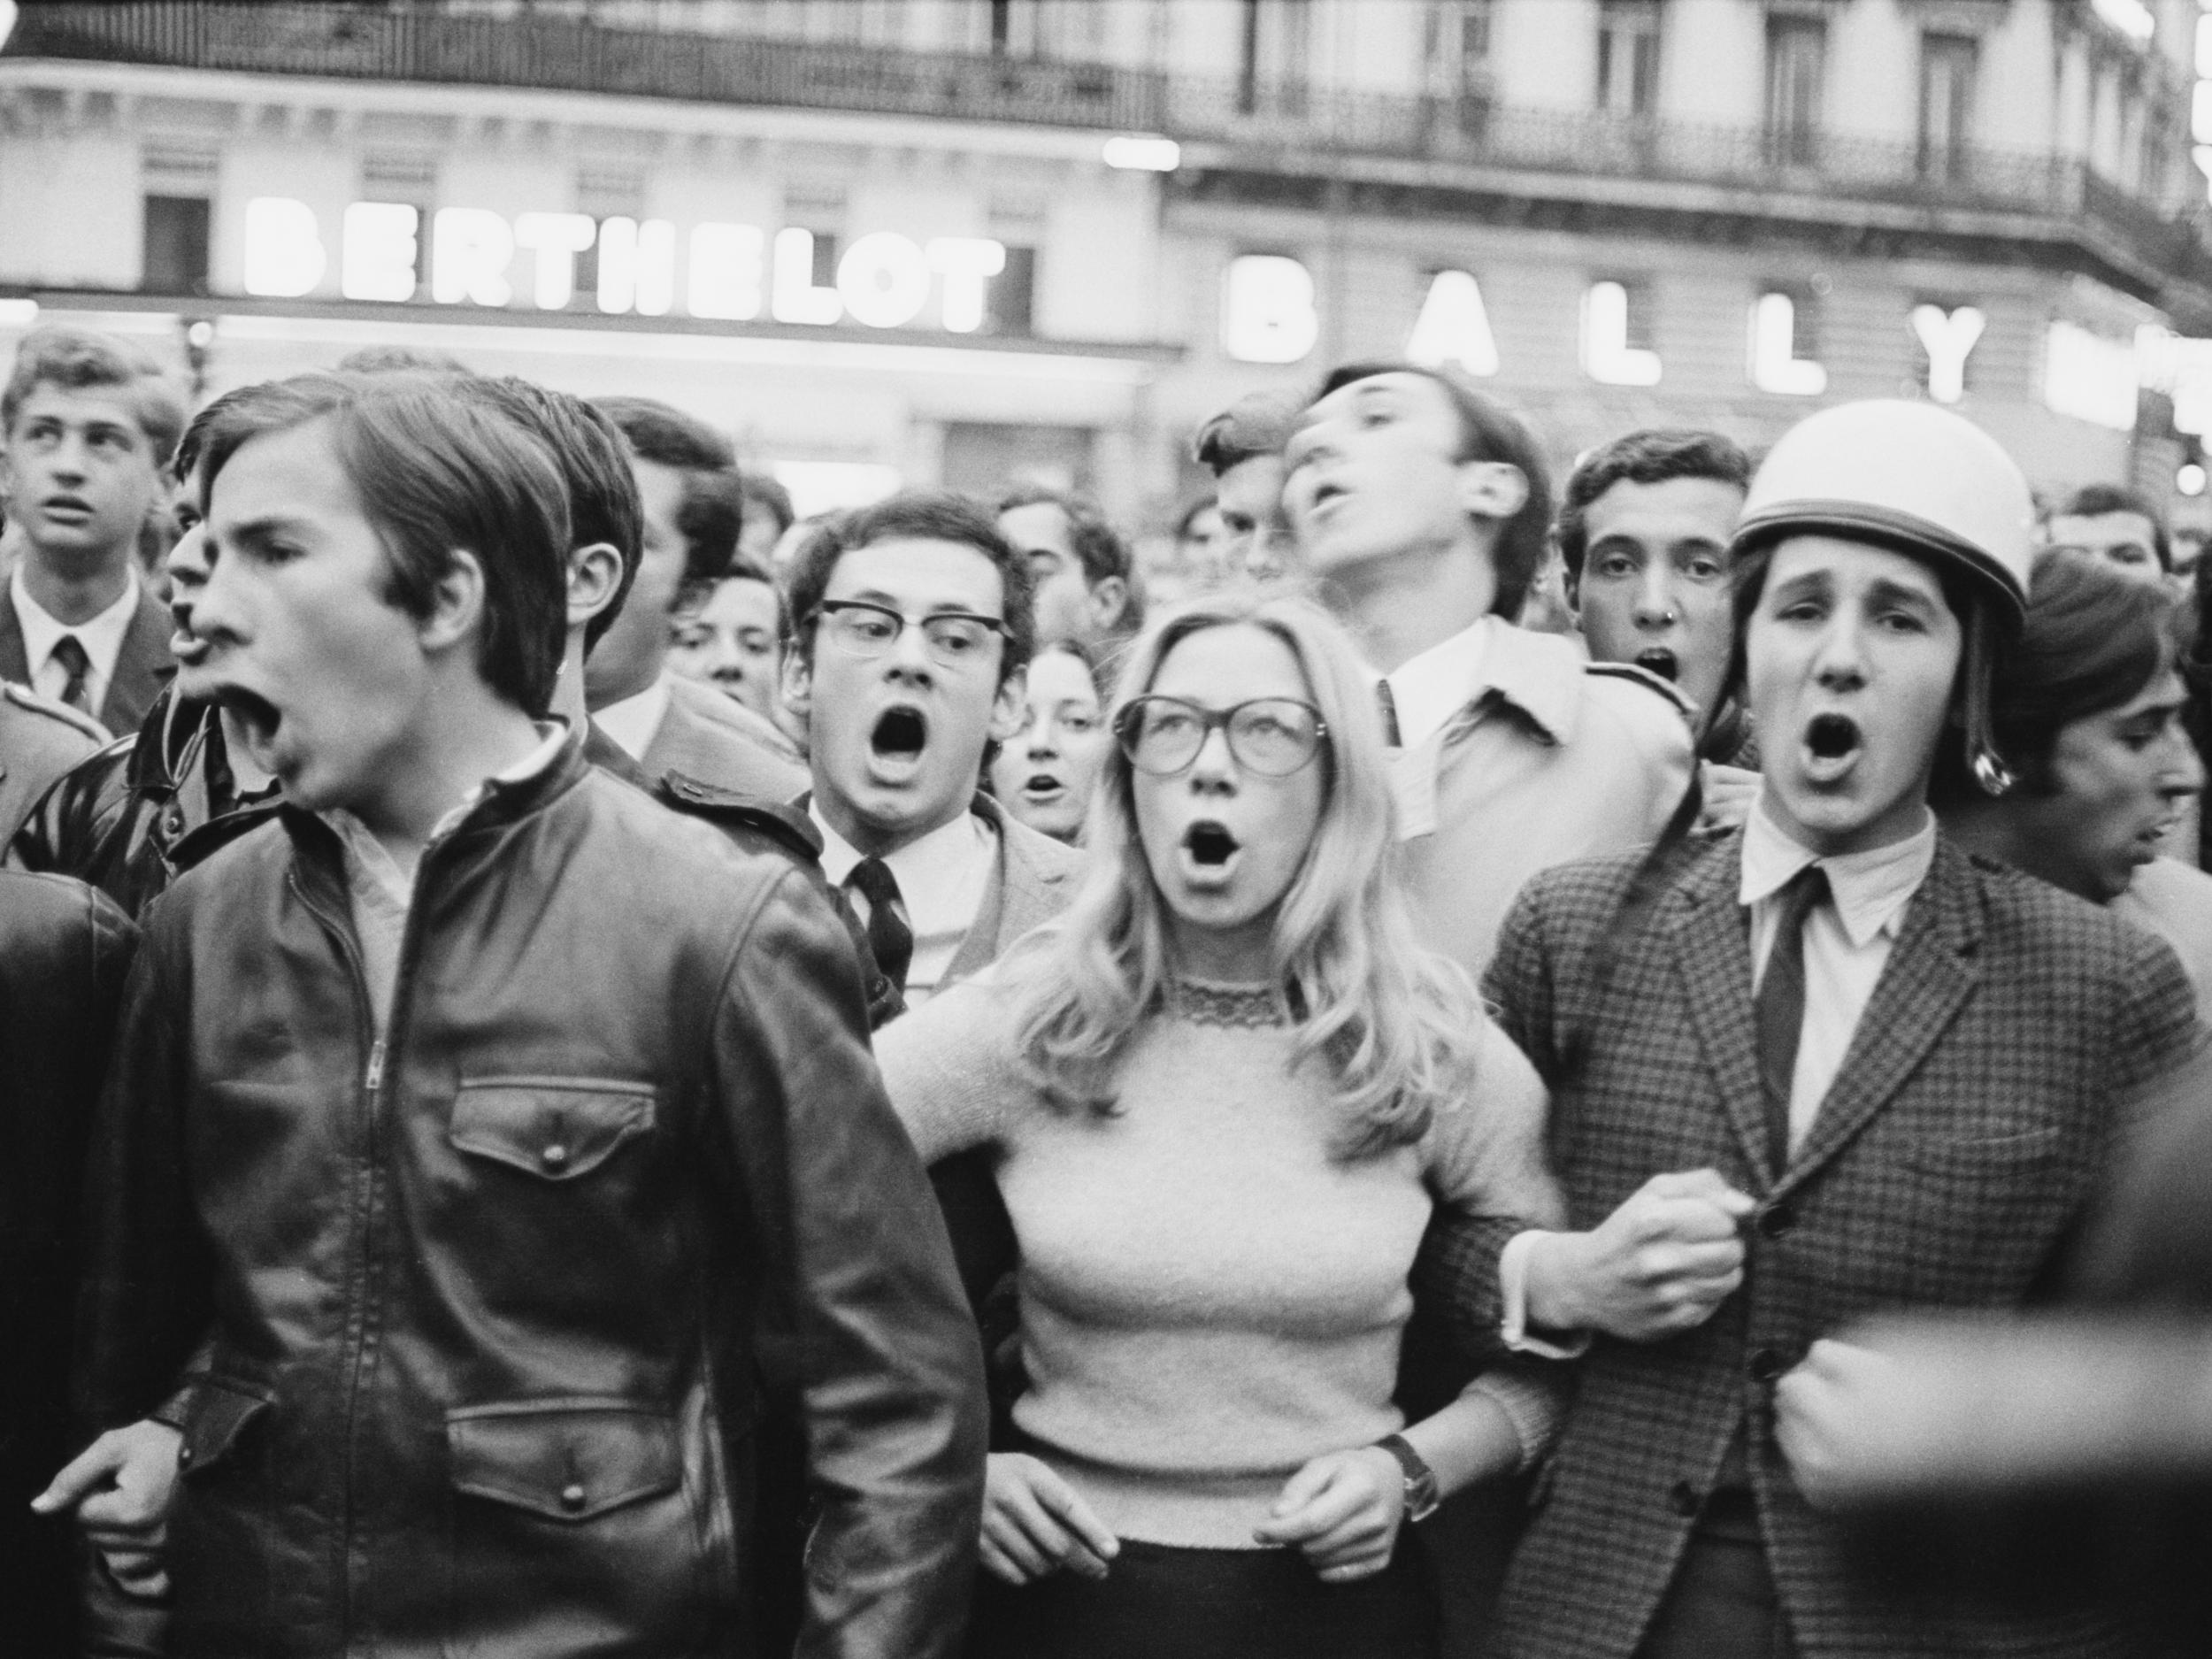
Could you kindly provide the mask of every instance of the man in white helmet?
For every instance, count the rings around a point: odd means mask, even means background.
[[[1502,1020],[1554,1089],[1552,1142],[1578,1231],[1517,1237],[1500,1263],[1509,1343],[1582,1353],[1578,1394],[1509,1577],[1501,1612],[1505,1650],[1517,1656],[2085,1654],[2124,1652],[2110,1625],[1897,1601],[1853,1576],[1817,1504],[1827,1459],[1815,1425],[1824,1394],[1874,1361],[1836,1334],[1877,1309],[2016,1306],[2051,1261],[2106,1160],[2121,1101],[2188,1054],[2197,1039],[2189,984],[2168,947],[2075,898],[1948,842],[1927,810],[1932,773],[1958,765],[1993,794],[2009,781],[1986,736],[1988,659],[2023,611],[2032,515],[2026,482],[1999,446],[1961,417],[1924,403],[1860,403],[1822,411],[1784,436],[1754,481],[1734,545],[1738,668],[1762,741],[1762,790],[1745,826],[1717,835],[1671,837],[1655,852],[1558,866],[1530,881],[1506,922],[1486,985]],[[1418,1275],[1469,1307],[1498,1293],[1463,1279],[1495,1258],[1440,1232]]]

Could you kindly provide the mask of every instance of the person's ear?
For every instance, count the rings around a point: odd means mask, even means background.
[[[432,588],[430,611],[417,624],[418,637],[426,654],[436,655],[468,642],[480,633],[486,608],[487,587],[482,564],[474,553],[464,548],[452,550],[447,569]]]
[[[614,601],[625,569],[620,553],[612,544],[602,541],[581,546],[571,554],[567,568],[566,612],[568,627],[573,629],[595,620]]]
[[[1461,508],[1467,513],[1502,523],[1517,514],[1529,500],[1530,487],[1526,473],[1510,463],[1488,460],[1471,460],[1458,464],[1457,489]]]
[[[780,696],[783,707],[803,720],[811,716],[810,645],[803,635],[783,645],[780,654]]]
[[[994,741],[1002,744],[1020,733],[1026,718],[1026,672],[1025,668],[1010,672],[1001,685],[993,703],[987,735]]]
[[[1118,576],[1107,576],[1087,588],[1087,594],[1094,626],[1102,634],[1110,632],[1119,624],[1126,610],[1129,597],[1129,588],[1126,580]]]

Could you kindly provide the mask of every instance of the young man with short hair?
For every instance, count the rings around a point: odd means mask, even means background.
[[[1216,481],[1215,505],[1222,529],[1221,576],[1263,580],[1282,577],[1289,565],[1293,534],[1284,509],[1285,446],[1298,420],[1304,400],[1281,393],[1263,392],[1246,395],[1203,424],[1193,440],[1192,460],[1212,473]]]
[[[2054,549],[2070,549],[2103,558],[2132,577],[2154,584],[2169,578],[2174,569],[2170,540],[2161,515],[2145,496],[2128,488],[2094,483],[2078,489],[2051,514],[2046,530],[2047,546]]]
[[[997,531],[1027,560],[1033,583],[1036,643],[1040,646],[1071,641],[1090,649],[1105,649],[1133,634],[1141,620],[1141,602],[1134,586],[1133,557],[1127,545],[1091,502],[1070,492],[1033,486],[1017,489],[1001,498],[996,509]]]
[[[1553,1089],[1552,1145],[1576,1232],[1522,1234],[1499,1256],[1471,1229],[1456,1278],[1449,1227],[1432,1235],[1416,1281],[1453,1312],[1466,1346],[1582,1349],[1578,1393],[1502,1601],[1502,1642],[1515,1655],[1766,1659],[1790,1653],[1914,1656],[2002,1652],[2079,1655],[2126,1652],[2110,1631],[1960,1603],[1913,1604],[1855,1575],[1812,1497],[1822,1490],[1821,1446],[1799,1430],[1866,1357],[1836,1333],[1873,1311],[1916,1306],[2016,1308],[2052,1266],[2107,1157],[2128,1095],[2190,1054],[2198,1041],[2188,982],[2164,944],[1948,840],[1927,807],[1939,764],[2001,791],[1986,691],[1993,652],[2019,620],[2032,556],[2028,486],[1997,443],[1957,415],[1923,403],[1846,404],[1808,419],[1776,445],[1754,482],[1736,538],[1738,635],[1763,755],[1763,793],[1745,826],[1718,836],[1671,836],[1656,852],[1583,861],[1535,876],[1509,917],[1486,987],[1502,1021]]]
[[[193,611],[204,681],[285,790],[283,813],[180,877],[152,915],[101,1121],[85,1378],[90,1415],[112,1429],[56,1479],[48,1508],[131,1488],[149,1459],[182,1469],[166,1531],[176,1655],[494,1649],[549,1655],[605,1646],[748,1652],[749,1438],[763,1378],[787,1365],[804,1404],[816,1500],[804,1652],[951,1654],[973,1568],[984,1425],[976,1346],[926,1184],[875,1078],[848,938],[806,877],[662,808],[584,761],[575,733],[546,720],[569,623],[569,532],[562,479],[544,447],[489,403],[435,386],[309,377],[254,389],[210,430],[204,468],[209,576]],[[755,1340],[764,1319],[794,1334],[772,1351]]]
[[[741,557],[681,615],[670,658],[675,672],[715,687],[723,695],[765,719],[777,719],[781,603],[776,584],[765,567]]]
[[[16,681],[94,718],[118,736],[136,730],[171,672],[166,614],[137,577],[135,560],[141,530],[164,495],[165,465],[185,421],[182,404],[156,364],[125,342],[86,330],[56,326],[35,330],[23,340],[0,402],[0,429],[9,520],[21,530],[25,549],[0,605],[0,678]]]
[[[772,722],[668,669],[667,660],[687,586],[704,583],[725,570],[734,552],[741,519],[733,451],[726,439],[705,423],[653,399],[618,396],[597,401],[627,442],[643,517],[642,538],[628,599],[614,624],[593,648],[586,666],[586,698],[595,722],[657,780],[674,771],[738,794],[786,801],[804,787],[805,773],[791,741]]]

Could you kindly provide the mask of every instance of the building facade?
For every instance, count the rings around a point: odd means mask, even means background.
[[[707,415],[794,485],[804,507],[859,498],[900,478],[983,488],[1019,472],[1092,487],[1118,514],[1160,518],[1202,486],[1182,453],[1190,429],[1246,389],[1304,386],[1333,361],[1406,356],[1463,365],[1534,418],[1559,461],[1635,425],[1710,425],[1760,445],[1822,401],[1899,395],[1952,402],[2008,443],[2044,489],[2129,476],[2166,492],[2205,422],[2198,335],[2212,334],[2212,240],[2193,132],[2198,0],[452,0],[409,6],[26,5],[0,65],[0,346],[32,316],[77,316],[161,340],[208,391],[398,342],[584,392],[645,391]]]

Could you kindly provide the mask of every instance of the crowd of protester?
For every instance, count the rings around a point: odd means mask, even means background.
[[[922,488],[807,519],[708,422],[642,396],[594,401],[388,350],[187,407],[129,343],[52,326],[26,337],[0,398],[7,514],[0,623],[0,1649],[11,1655],[973,1655],[984,1659],[2148,1655],[2201,1650],[2206,1520],[2212,880],[2200,868],[2205,590],[2143,497],[2099,485],[2039,510],[2018,466],[1970,421],[1927,403],[1848,403],[1814,413],[1759,457],[1718,432],[1640,430],[1581,455],[1558,491],[1529,426],[1457,373],[1379,361],[1229,405],[1192,440],[1214,489],[1141,552],[1082,494],[1015,480],[993,501]]]

